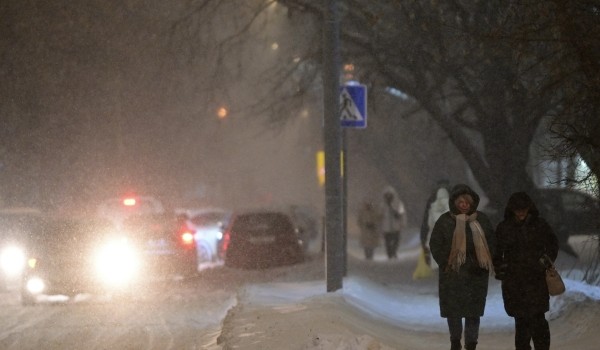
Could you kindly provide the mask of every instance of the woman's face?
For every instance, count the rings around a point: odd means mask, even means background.
[[[471,203],[472,201],[470,196],[468,195],[460,195],[455,201],[455,205],[461,214],[468,214],[471,210]]]
[[[518,222],[519,221],[524,221],[526,218],[528,214],[529,208],[524,208],[526,209],[519,209],[514,211],[514,214]]]

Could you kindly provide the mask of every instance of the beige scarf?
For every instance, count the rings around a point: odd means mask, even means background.
[[[465,214],[456,215],[456,224],[452,241],[451,251],[448,262],[448,266],[455,271],[459,271],[461,265],[465,264],[466,256],[466,223],[468,222],[471,229],[477,258],[480,267],[488,270],[491,274],[493,271],[493,266],[491,257],[483,229],[477,220],[477,213],[474,213],[469,216]]]

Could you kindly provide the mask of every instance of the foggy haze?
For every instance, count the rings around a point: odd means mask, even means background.
[[[4,149],[2,201],[14,205],[30,205],[41,202],[51,207],[80,207],[88,201],[96,202],[102,198],[118,196],[127,191],[156,195],[175,205],[203,205],[210,204],[232,206],[236,203],[267,203],[273,201],[318,202],[319,196],[314,159],[320,140],[319,123],[308,119],[321,118],[315,113],[276,131],[265,131],[264,118],[244,111],[244,103],[252,100],[254,91],[231,86],[227,95],[211,90],[218,86],[209,73],[198,68],[206,63],[201,58],[189,63],[186,52],[189,42],[175,42],[170,33],[174,20],[184,14],[157,3],[118,8],[100,4],[68,8],[48,4],[41,7],[14,2],[4,10],[15,36],[3,35],[5,44],[11,46],[2,68],[5,94],[2,111],[4,123],[15,125],[13,149]],[[263,56],[277,55],[278,51],[270,49],[272,42],[255,43],[256,50]],[[219,120],[216,109],[221,104],[232,111],[224,120]],[[266,57],[254,56],[251,62],[264,62]],[[31,123],[23,121],[30,115]]]
[[[302,17],[291,16],[279,5],[264,12],[246,37],[230,47],[214,44],[237,28],[226,6],[210,18],[216,23],[196,32],[196,37],[185,28],[188,9],[182,4],[142,3],[106,4],[102,2],[65,8],[51,4],[36,6],[14,1],[4,9],[10,30],[2,37],[9,48],[1,68],[4,84],[2,111],[9,136],[3,152],[1,200],[7,205],[33,205],[66,211],[91,212],[99,201],[128,192],[157,196],[168,206],[181,207],[213,206],[240,207],[288,204],[309,205],[322,213],[324,205],[323,188],[317,184],[316,152],[323,149],[322,99],[319,80],[313,76],[310,60],[302,64],[306,76],[292,75],[279,84],[287,66],[296,64],[305,49],[309,53],[319,35]],[[377,201],[383,188],[399,176],[401,181],[397,190],[406,205],[411,222],[419,219],[430,188],[440,177],[462,182],[467,179],[465,163],[441,130],[423,114],[411,119],[398,118],[390,125],[390,118],[414,107],[411,102],[373,94],[367,130],[347,130],[348,209],[351,217],[361,201],[367,198]],[[283,98],[279,90],[298,89],[311,85],[316,90],[306,96],[301,104]],[[228,109],[227,117],[220,119],[216,113],[221,106]]]

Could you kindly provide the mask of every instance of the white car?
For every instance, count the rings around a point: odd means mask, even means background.
[[[223,233],[224,228],[227,224],[231,215],[230,211],[219,208],[204,209],[189,211],[188,214],[190,226],[195,230],[195,237],[199,263],[206,262],[214,262],[220,260],[219,248]]]
[[[157,199],[151,196],[127,195],[126,196],[107,199],[100,203],[97,209],[97,213],[98,217],[107,219],[113,222],[113,224],[120,228],[124,220],[133,215],[161,214],[165,212],[165,210],[161,202]]]

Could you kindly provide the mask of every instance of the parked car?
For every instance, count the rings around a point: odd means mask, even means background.
[[[230,267],[253,268],[263,268],[300,263],[304,260],[304,254],[297,230],[290,215],[280,211],[261,210],[234,213],[224,235],[223,241],[224,261],[225,265]]]
[[[0,209],[0,290],[6,289],[8,283],[14,281],[18,284],[22,273],[25,267],[26,253],[26,246],[27,240],[39,230],[42,214],[39,210],[32,208],[16,207],[18,208],[4,208]]]
[[[555,231],[558,237],[560,248],[569,254],[576,255],[572,248],[568,243],[569,237],[579,235],[598,235],[600,232],[600,204],[598,200],[588,194],[581,192],[563,188],[545,188],[540,191],[541,199],[537,204],[542,215],[548,222]]]
[[[315,209],[309,206],[291,205],[289,208],[289,212],[295,226],[297,227],[299,236],[301,241],[304,252],[308,252],[311,245],[311,243],[321,243],[316,241],[319,236],[320,228],[320,223]]]
[[[22,277],[21,288],[21,301],[24,306],[36,303],[41,295],[63,295],[72,297],[80,293],[92,293],[118,290],[129,286],[136,279],[140,263],[139,257],[133,245],[117,233],[113,224],[108,220],[64,218],[50,218],[43,220],[40,228],[27,244],[27,265]]]
[[[197,253],[193,229],[188,226],[185,218],[170,212],[160,214],[152,214],[136,215],[129,217],[123,221],[122,232],[137,248],[141,253],[144,268],[142,272],[145,276],[159,276],[163,277],[176,276],[188,277],[197,273],[198,269]]]
[[[220,244],[223,237],[223,232],[229,221],[231,214],[229,210],[217,208],[213,208],[196,211],[194,215],[189,218],[190,225],[195,231],[195,238],[199,262],[213,262],[218,260],[222,257],[219,253]]]

